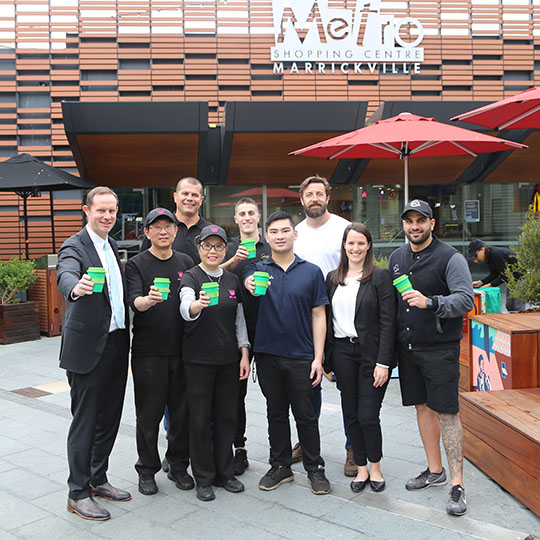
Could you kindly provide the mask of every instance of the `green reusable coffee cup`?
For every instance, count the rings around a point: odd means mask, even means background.
[[[269,279],[269,274],[266,272],[262,272],[256,271],[253,275],[254,280],[255,284],[254,294],[261,295],[265,295],[267,291]]]
[[[201,285],[202,290],[206,292],[210,300],[210,306],[218,305],[219,301],[219,284],[215,282],[208,282]]]
[[[393,280],[393,284],[397,289],[399,293],[403,293],[409,290],[412,290],[413,288],[408,276],[408,275],[405,274]]]
[[[90,267],[87,269],[87,273],[90,277],[93,283],[93,291],[98,293],[102,292],[104,287],[105,279],[106,272],[104,268],[100,267]]]
[[[256,244],[255,240],[251,238],[248,238],[241,241],[241,245],[245,247],[248,252],[248,259],[251,259],[256,257]]]
[[[163,301],[168,299],[168,295],[170,291],[170,279],[168,278],[155,278],[154,281],[154,286],[158,287],[158,292],[162,293],[162,297]]]

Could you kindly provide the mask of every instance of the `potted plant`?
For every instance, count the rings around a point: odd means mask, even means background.
[[[518,238],[517,246],[512,246],[516,253],[517,263],[508,266],[505,272],[508,282],[508,290],[511,295],[522,300],[531,306],[536,307],[535,312],[540,303],[540,222],[531,208],[528,213],[525,222],[521,228],[522,232]]]
[[[13,257],[8,261],[0,263],[0,344],[6,344],[24,341],[40,339],[39,308],[39,303],[23,301],[21,297],[37,278],[33,261],[28,261],[21,257]]]

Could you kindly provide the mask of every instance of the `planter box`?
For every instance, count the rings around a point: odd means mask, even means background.
[[[18,304],[0,304],[0,344],[7,344],[40,339],[39,302],[23,302]]]

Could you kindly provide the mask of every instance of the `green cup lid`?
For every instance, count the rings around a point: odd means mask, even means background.
[[[89,272],[96,273],[101,273],[105,274],[106,272],[106,270],[102,267],[90,267],[87,269],[87,273],[91,273]]]

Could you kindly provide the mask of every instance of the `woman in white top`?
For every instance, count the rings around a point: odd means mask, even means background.
[[[389,270],[374,267],[372,239],[369,229],[361,223],[353,223],[345,229],[342,242],[340,263],[336,269],[328,275],[326,282],[329,301],[327,319],[327,338],[325,350],[325,371],[334,370],[340,391],[349,435],[357,468],[356,478],[351,482],[351,489],[355,492],[363,491],[369,481],[372,491],[382,491],[386,486],[381,472],[380,463],[382,456],[382,435],[379,416],[380,408],[387,388],[389,373],[393,366],[396,323],[395,318],[395,295]]]

